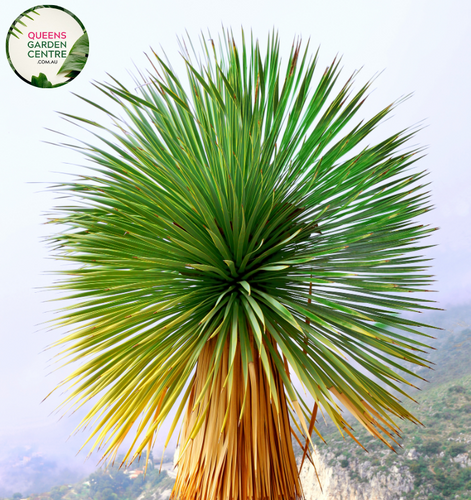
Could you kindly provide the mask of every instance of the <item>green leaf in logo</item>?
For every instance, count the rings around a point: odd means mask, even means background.
[[[67,73],[66,77],[72,79],[76,77],[83,69],[86,63],[89,51],[89,43],[88,34],[85,32],[75,43],[72,47],[67,57],[57,74],[68,72]]]
[[[52,88],[53,86],[51,82],[49,81],[44,73],[40,73],[39,76],[32,76],[31,82],[34,86],[42,88]]]

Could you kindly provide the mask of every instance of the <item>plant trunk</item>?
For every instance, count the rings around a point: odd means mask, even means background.
[[[224,346],[222,360],[217,371],[213,374],[214,386],[209,385],[201,401],[197,401],[207,381],[211,366],[211,359],[216,344],[211,340],[204,348],[199,359],[180,438],[180,455],[178,461],[178,471],[172,497],[181,500],[292,500],[302,498],[302,491],[292,445],[289,417],[283,383],[271,358],[270,362],[279,403],[279,411],[271,399],[269,385],[257,351],[252,344],[253,362],[249,364],[249,376],[245,387],[240,351],[238,347],[233,364],[232,392],[229,382],[224,386],[228,372],[229,342]],[[202,421],[202,425],[194,436],[190,437],[195,425]]]

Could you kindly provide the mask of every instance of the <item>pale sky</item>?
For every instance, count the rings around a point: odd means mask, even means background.
[[[471,171],[469,158],[471,103],[470,92],[471,2],[464,0],[439,1],[435,0],[294,0],[290,2],[273,0],[151,2],[135,1],[57,0],[56,4],[73,11],[84,24],[90,37],[90,57],[84,70],[72,83],[57,89],[38,89],[23,82],[12,72],[4,53],[0,62],[2,88],[1,107],[1,142],[3,181],[0,185],[1,223],[0,261],[3,266],[0,293],[1,340],[0,363],[0,451],[8,450],[10,446],[34,445],[51,457],[67,457],[74,465],[73,456],[83,439],[83,435],[65,442],[78,419],[48,416],[60,400],[58,396],[39,404],[66,372],[55,373],[47,377],[50,354],[40,352],[58,336],[57,332],[47,332],[40,324],[52,318],[51,305],[44,301],[53,296],[37,290],[52,283],[53,277],[47,273],[60,265],[48,258],[48,251],[42,239],[50,230],[45,215],[54,205],[53,196],[45,191],[48,183],[66,179],[65,172],[84,172],[83,167],[67,164],[84,163],[74,152],[45,143],[58,140],[47,128],[75,133],[73,127],[64,124],[55,111],[95,116],[72,92],[88,97],[101,99],[89,82],[106,80],[109,73],[127,83],[132,82],[127,72],[149,67],[143,52],[164,49],[171,61],[178,61],[177,36],[184,36],[186,29],[194,39],[203,31],[218,36],[222,26],[253,33],[263,44],[272,28],[278,30],[284,52],[288,52],[295,35],[310,41],[312,51],[320,46],[320,68],[326,66],[336,54],[343,55],[344,79],[355,69],[363,68],[356,80],[357,88],[379,72],[365,111],[375,112],[403,95],[414,93],[380,129],[385,135],[422,121],[426,127],[417,135],[416,143],[429,148],[417,168],[429,169],[433,203],[437,208],[421,220],[441,228],[428,242],[440,245],[426,253],[435,259],[433,271],[438,280],[434,297],[443,306],[469,302],[471,298],[471,267],[469,263],[471,239],[470,208]],[[5,36],[12,20],[35,3],[18,0],[2,3],[0,10],[1,33]]]

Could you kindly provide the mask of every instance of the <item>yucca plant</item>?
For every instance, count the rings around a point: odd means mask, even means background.
[[[180,499],[291,499],[303,497],[291,440],[296,438],[309,458],[308,444],[316,428],[318,411],[331,419],[343,435],[357,440],[343,410],[350,412],[370,433],[391,448],[398,440],[397,418],[418,422],[398,399],[407,396],[404,361],[426,367],[422,354],[425,345],[417,340],[422,325],[396,313],[430,308],[429,302],[416,296],[429,282],[419,241],[433,230],[413,221],[428,209],[427,193],[419,182],[426,172],[413,169],[419,150],[404,147],[415,132],[406,129],[371,146],[367,138],[395,107],[393,103],[365,122],[356,118],[371,84],[352,92],[353,79],[339,86],[339,61],[335,61],[316,78],[317,60],[296,41],[285,66],[281,62],[278,36],[270,35],[264,52],[253,39],[237,46],[231,33],[225,32],[218,44],[202,39],[202,59],[182,49],[188,77],[180,81],[168,62],[154,54],[153,69],[134,91],[117,82],[96,84],[118,112],[82,97],[112,120],[114,127],[65,113],[65,117],[92,130],[96,141],[75,146],[92,162],[91,175],[54,187],[72,200],[70,205],[58,208],[52,220],[64,229],[51,239],[57,257],[73,263],[54,288],[67,291],[72,304],[63,308],[56,325],[74,328],[58,343],[69,362],[82,362],[62,383],[72,388],[64,404],[82,405],[91,400],[93,405],[79,427],[95,423],[88,440],[103,451],[103,459],[113,460],[127,435],[134,436],[123,463],[152,450],[158,431],[173,408],[177,407],[167,442],[181,418],[178,470],[173,496]],[[313,408],[302,394],[301,385],[314,400]]]

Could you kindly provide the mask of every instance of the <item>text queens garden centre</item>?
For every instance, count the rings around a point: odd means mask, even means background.
[[[67,58],[67,49],[66,32],[29,32],[28,35],[29,40],[27,44],[28,48],[37,50],[28,50],[28,57],[37,59],[42,58]],[[58,59],[49,61],[48,59],[47,63],[58,64]]]

